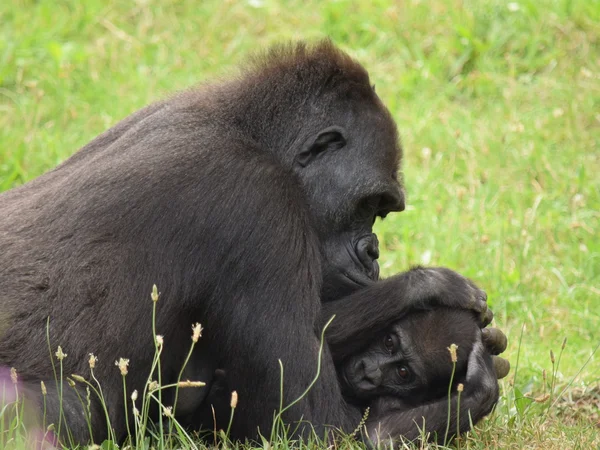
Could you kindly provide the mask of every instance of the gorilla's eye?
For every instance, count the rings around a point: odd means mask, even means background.
[[[394,341],[392,335],[386,335],[384,339],[384,346],[386,349],[390,354],[393,353],[394,349]]]
[[[410,379],[411,373],[410,375],[410,370],[405,366],[399,366],[397,370],[398,375],[401,380],[403,381],[407,381]]]

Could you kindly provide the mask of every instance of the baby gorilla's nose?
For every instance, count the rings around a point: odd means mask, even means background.
[[[381,384],[382,376],[382,372],[380,368],[375,368],[371,370],[366,369],[365,374],[365,378],[374,386],[378,386]]]
[[[356,246],[356,253],[368,276],[373,280],[377,280],[379,276],[379,266],[376,260],[379,258],[378,237],[373,233],[360,238]]]

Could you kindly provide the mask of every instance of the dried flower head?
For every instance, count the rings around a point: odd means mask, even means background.
[[[202,327],[200,323],[197,323],[192,326],[193,333],[192,337],[192,341],[195,343],[196,343],[202,335],[203,328]]]
[[[151,298],[153,302],[157,302],[159,298],[159,294],[157,288],[158,287],[154,284],[152,289]]]
[[[198,381],[194,381],[186,380],[187,381],[182,381],[178,382],[178,387],[182,388],[197,387],[202,387],[207,386],[205,382]]]
[[[457,361],[457,352],[458,346],[455,344],[451,344],[449,348],[448,346],[449,353],[450,351],[451,361],[454,363],[458,362]]]
[[[123,376],[127,375],[128,371],[129,359],[123,358],[121,358],[117,361],[115,361],[115,365],[119,368],[121,375]]]
[[[163,412],[162,414],[167,417],[172,417],[172,406],[168,406],[168,407],[163,406]]]
[[[67,355],[67,354],[63,352],[61,345],[60,347],[59,345],[55,354],[58,360],[61,361],[68,356]]]
[[[550,395],[549,393],[545,393],[533,399],[537,403],[543,403],[547,401],[550,397]]]
[[[132,409],[134,416],[139,417],[140,413],[138,409],[137,409],[134,405]]]
[[[67,377],[67,381],[69,386],[73,388],[77,385],[76,384],[75,381],[70,378]]]
[[[236,408],[238,400],[238,396],[237,391],[232,391],[231,394],[231,399],[230,404],[231,408]]]
[[[155,336],[156,344],[160,350],[160,347],[161,349],[164,343],[164,339],[163,335],[157,335]]]
[[[551,363],[554,364],[555,362],[555,358],[554,354],[552,350],[550,350],[550,355]]]
[[[47,390],[44,382],[42,381],[40,382],[41,386],[41,390],[43,396],[47,395]]]
[[[131,399],[134,403],[137,400],[138,396],[138,391],[136,390],[134,390],[131,395]]]
[[[151,393],[159,388],[159,385],[157,381],[153,380],[148,384],[148,388]]]
[[[13,366],[10,370],[10,377],[13,384],[17,384],[18,380],[17,372],[15,368]]]
[[[463,383],[459,383],[457,386],[457,391],[460,393],[462,393],[464,389],[464,387]]]
[[[86,382],[85,378],[81,376],[76,374],[72,374],[71,376],[74,380],[79,382],[84,383]]]
[[[92,353],[89,354],[89,359],[88,361],[90,369],[94,369],[98,360],[98,358]]]

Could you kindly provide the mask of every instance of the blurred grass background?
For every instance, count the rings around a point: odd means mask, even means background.
[[[503,382],[504,401],[480,439],[466,444],[505,447],[586,448],[599,445],[600,354],[596,354],[584,365],[600,341],[600,0],[524,0],[515,2],[474,0],[272,1],[268,0],[226,1],[157,0],[113,1],[8,0],[0,3],[0,191],[32,179],[62,161],[88,141],[130,113],[155,100],[213,77],[226,76],[251,52],[282,40],[330,38],[368,67],[378,92],[397,120],[405,150],[404,169],[408,198],[407,210],[376,225],[382,242],[382,272],[386,276],[415,264],[444,265],[464,273],[486,289],[499,326],[509,335],[510,344],[506,354],[514,368],[519,354],[519,370]],[[522,393],[542,394],[550,390],[552,367],[549,352],[559,353],[564,338],[569,339],[556,374],[557,393],[568,386],[567,394],[545,415],[551,401],[536,403],[521,398]],[[542,370],[549,374],[544,384]]]

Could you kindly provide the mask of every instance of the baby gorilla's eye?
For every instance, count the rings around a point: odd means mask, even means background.
[[[409,380],[411,375],[409,369],[405,366],[399,366],[397,370],[398,375],[402,381],[407,381]]]
[[[392,336],[390,335],[386,335],[384,339],[384,345],[386,349],[390,354],[393,353],[394,349],[394,341]]]

